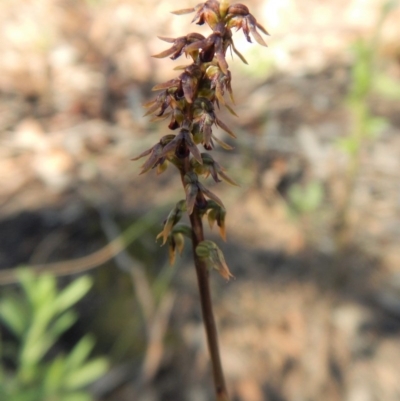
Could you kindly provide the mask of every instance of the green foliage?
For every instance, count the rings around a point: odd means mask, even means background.
[[[290,212],[294,215],[298,215],[305,214],[315,211],[321,204],[323,199],[323,189],[321,183],[317,181],[313,181],[304,186],[299,184],[295,184],[291,186],[288,193],[289,199]]]
[[[398,5],[398,1],[389,0],[383,3],[381,11],[377,21],[374,34],[371,38],[361,39],[355,42],[351,49],[354,56],[354,62],[351,72],[351,88],[347,98],[347,103],[353,122],[353,127],[351,136],[340,140],[338,144],[341,149],[352,158],[356,157],[364,140],[376,137],[387,125],[387,121],[383,118],[373,116],[369,108],[367,103],[370,96],[373,91],[380,93],[393,99],[399,99],[400,88],[399,84],[388,77],[378,70],[376,64],[376,58],[379,45],[379,41],[384,21],[387,17]]]
[[[396,91],[398,84],[394,85],[390,78],[385,77],[378,67],[377,58],[381,33],[384,22],[390,12],[397,7],[398,1],[389,0],[382,4],[382,8],[377,20],[374,32],[371,37],[358,40],[352,47],[354,61],[351,71],[351,87],[346,100],[346,104],[351,120],[351,130],[348,136],[337,141],[337,145],[348,157],[347,171],[344,182],[345,186],[345,193],[338,205],[335,215],[335,221],[333,225],[335,240],[339,250],[347,243],[350,223],[349,216],[350,205],[361,163],[361,152],[365,145],[375,139],[388,124],[385,118],[374,116],[369,103],[371,94],[376,92],[395,99],[399,97]]]
[[[351,72],[352,86],[350,94],[350,100],[356,101],[368,95],[372,87],[374,71],[373,67],[374,55],[375,49],[371,46],[370,41],[359,39],[352,47],[355,61]]]
[[[18,274],[23,293],[12,292],[4,295],[0,301],[0,319],[16,338],[18,345],[14,350],[10,344],[5,344],[4,349],[10,350],[4,357],[10,358],[17,368],[12,371],[0,366],[0,399],[11,401],[90,401],[91,397],[83,388],[104,374],[107,368],[107,361],[103,358],[89,359],[89,355],[93,349],[95,341],[89,334],[83,337],[67,355],[59,355],[49,358],[49,352],[63,333],[67,330],[76,322],[77,314],[70,308],[86,295],[92,285],[91,279],[87,276],[79,277],[60,292],[57,288],[56,280],[53,275],[45,274],[37,277],[27,269],[22,269]]]

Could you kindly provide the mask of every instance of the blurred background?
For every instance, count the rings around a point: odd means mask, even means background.
[[[214,396],[189,243],[172,268],[168,262],[168,250],[154,240],[171,208],[183,195],[180,181],[172,167],[158,177],[153,170],[139,177],[140,163],[129,161],[169,132],[165,122],[151,122],[141,105],[154,97],[152,86],[178,76],[173,68],[187,61],[150,58],[170,46],[156,36],[178,37],[194,31],[208,35],[209,29],[190,24],[193,15],[175,16],[170,11],[196,5],[188,0],[177,3],[161,0],[1,0],[0,5],[0,304],[1,336],[0,399],[15,401],[166,400],[207,401]],[[267,48],[245,42],[242,31],[234,34],[235,44],[250,65],[229,58],[238,119],[221,109],[220,118],[239,136],[234,142],[219,129],[217,136],[235,147],[231,153],[218,148],[212,154],[241,187],[206,182],[227,206],[227,244],[207,228],[207,236],[218,242],[236,279],[226,282],[216,274],[211,275],[223,363],[233,401],[351,401],[398,400],[400,396],[400,137],[400,4],[378,0],[303,0],[247,0],[251,12],[270,33]]]

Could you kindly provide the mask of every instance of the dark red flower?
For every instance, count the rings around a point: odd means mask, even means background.
[[[203,40],[195,42],[187,46],[187,50],[188,52],[202,49],[199,56],[201,61],[205,63],[207,62],[211,62],[213,59],[215,57],[222,71],[226,74],[228,73],[228,66],[227,62],[225,58],[226,49],[223,37],[220,32],[215,32],[207,38]]]
[[[202,142],[204,146],[207,150],[212,150],[212,140],[211,142],[212,134],[212,125],[214,124],[218,126],[228,133],[232,137],[236,138],[235,134],[217,117],[214,111],[214,107],[212,102],[208,99],[204,98],[197,98],[194,104],[193,118],[193,122],[197,124],[199,128],[199,131],[203,134]]]
[[[176,89],[174,93],[175,98],[181,94],[183,95],[188,103],[192,103],[198,86],[199,81],[202,77],[203,73],[200,67],[196,64],[192,64],[185,68],[185,71],[177,78],[173,79],[161,84],[155,85],[153,88],[154,91],[163,89],[170,90]]]
[[[202,160],[200,152],[195,143],[191,134],[188,129],[182,128],[178,134],[165,146],[160,154],[162,156],[166,156],[169,154],[174,154],[177,158],[181,159],[188,156],[190,152],[196,160],[201,164]]]
[[[198,33],[190,33],[188,35],[174,39],[172,38],[160,37],[158,38],[169,43],[173,43],[172,47],[156,55],[153,55],[153,57],[158,58],[163,58],[169,56],[173,61],[179,57],[185,52],[186,57],[190,51],[187,51],[187,46],[197,41],[205,40],[205,37]]]
[[[150,155],[146,162],[141,166],[141,170],[140,175],[143,174],[153,168],[164,163],[167,158],[167,154],[163,151],[166,145],[172,141],[175,137],[175,135],[167,135],[162,137],[158,143],[149,149],[143,152],[139,155],[131,160],[137,160],[148,155]]]
[[[223,73],[217,65],[212,65],[207,68],[206,72],[206,76],[210,79],[210,88],[215,95],[218,101],[219,101],[223,104],[226,104],[223,97],[226,89],[230,96],[232,103],[234,103],[233,93],[231,86],[231,74],[229,70],[227,74]]]
[[[214,201],[220,206],[224,207],[222,201],[214,194],[210,191],[202,184],[198,180],[197,175],[193,172],[188,172],[184,177],[184,182],[186,197],[186,204],[189,215],[193,212],[194,205],[200,200],[204,203],[203,208],[207,206],[207,202],[204,202],[204,196],[205,196]]]
[[[230,184],[236,186],[240,186],[225,173],[225,169],[217,162],[213,158],[210,154],[206,153],[201,153],[202,160],[202,164],[198,163],[198,161],[193,159],[191,161],[191,165],[195,172],[200,175],[204,175],[207,178],[210,174],[215,182],[221,182],[220,178],[221,178]]]
[[[212,30],[215,25],[221,20],[220,13],[220,6],[218,1],[214,0],[209,0],[204,3],[200,3],[193,8],[184,9],[172,12],[173,14],[180,15],[189,13],[196,12],[192,22],[198,21],[196,22],[198,25],[202,25],[206,22]]]
[[[248,8],[244,4],[237,3],[229,6],[226,17],[227,25],[228,28],[233,28],[234,26],[238,30],[242,29],[247,40],[247,41],[251,43],[250,32],[254,38],[260,45],[267,46],[260,34],[258,33],[257,28],[261,30],[264,34],[269,35],[265,28],[257,22],[255,17],[250,13]]]

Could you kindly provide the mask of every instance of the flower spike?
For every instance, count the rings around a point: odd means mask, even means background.
[[[165,171],[169,165],[177,169],[184,188],[185,198],[177,203],[164,222],[162,230],[157,236],[168,249],[170,265],[174,263],[177,255],[183,252],[185,239],[191,239],[194,249],[194,259],[200,291],[200,295],[214,374],[216,399],[229,400],[221,365],[217,362],[220,360],[209,289],[208,268],[216,269],[224,279],[228,280],[233,276],[228,267],[222,252],[214,242],[204,239],[203,220],[207,219],[211,229],[217,224],[221,238],[226,241],[226,210],[221,199],[207,188],[200,180],[199,176],[211,177],[215,183],[225,181],[232,185],[238,185],[226,172],[224,168],[209,154],[200,150],[201,145],[206,151],[212,151],[216,142],[225,150],[233,150],[231,146],[216,137],[213,131],[214,127],[219,127],[232,137],[236,138],[234,132],[219,118],[218,113],[222,103],[232,115],[237,116],[230,105],[235,103],[231,84],[232,76],[227,59],[227,53],[235,54],[247,65],[246,59],[236,48],[233,41],[233,29],[242,30],[247,41],[254,40],[263,46],[267,46],[260,33],[269,34],[257,21],[246,6],[240,3],[229,5],[229,0],[205,0],[194,7],[173,11],[175,15],[194,13],[193,22],[199,25],[208,25],[212,31],[207,37],[193,32],[176,38],[158,37],[169,44],[168,48],[152,56],[157,59],[168,57],[175,60],[183,55],[192,62],[187,65],[180,65],[174,69],[178,76],[153,87],[153,91],[160,91],[154,99],[144,104],[151,121],[166,120],[168,128],[176,134],[164,135],[159,142],[133,159],[147,158],[141,168],[140,175],[154,168],[158,175]],[[189,217],[191,227],[181,224],[181,219]]]

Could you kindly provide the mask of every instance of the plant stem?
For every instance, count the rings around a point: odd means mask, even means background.
[[[229,401],[228,393],[226,388],[225,381],[219,350],[217,330],[214,317],[209,282],[209,273],[207,267],[204,262],[200,260],[195,251],[196,248],[199,243],[204,240],[203,227],[201,218],[196,206],[190,216],[190,220],[192,228],[192,232],[193,252],[198,282],[203,320],[205,328],[209,351],[211,359],[216,396],[217,401]]]
[[[218,335],[213,310],[209,280],[209,272],[207,266],[199,257],[196,253],[196,249],[200,242],[204,241],[204,235],[201,215],[196,204],[190,217],[192,232],[192,237],[193,255],[197,276],[202,314],[212,366],[213,375],[216,397],[216,401],[230,401],[227,390],[219,350]],[[183,160],[180,170],[183,186],[185,186],[184,181],[185,174],[190,171],[189,156]]]

